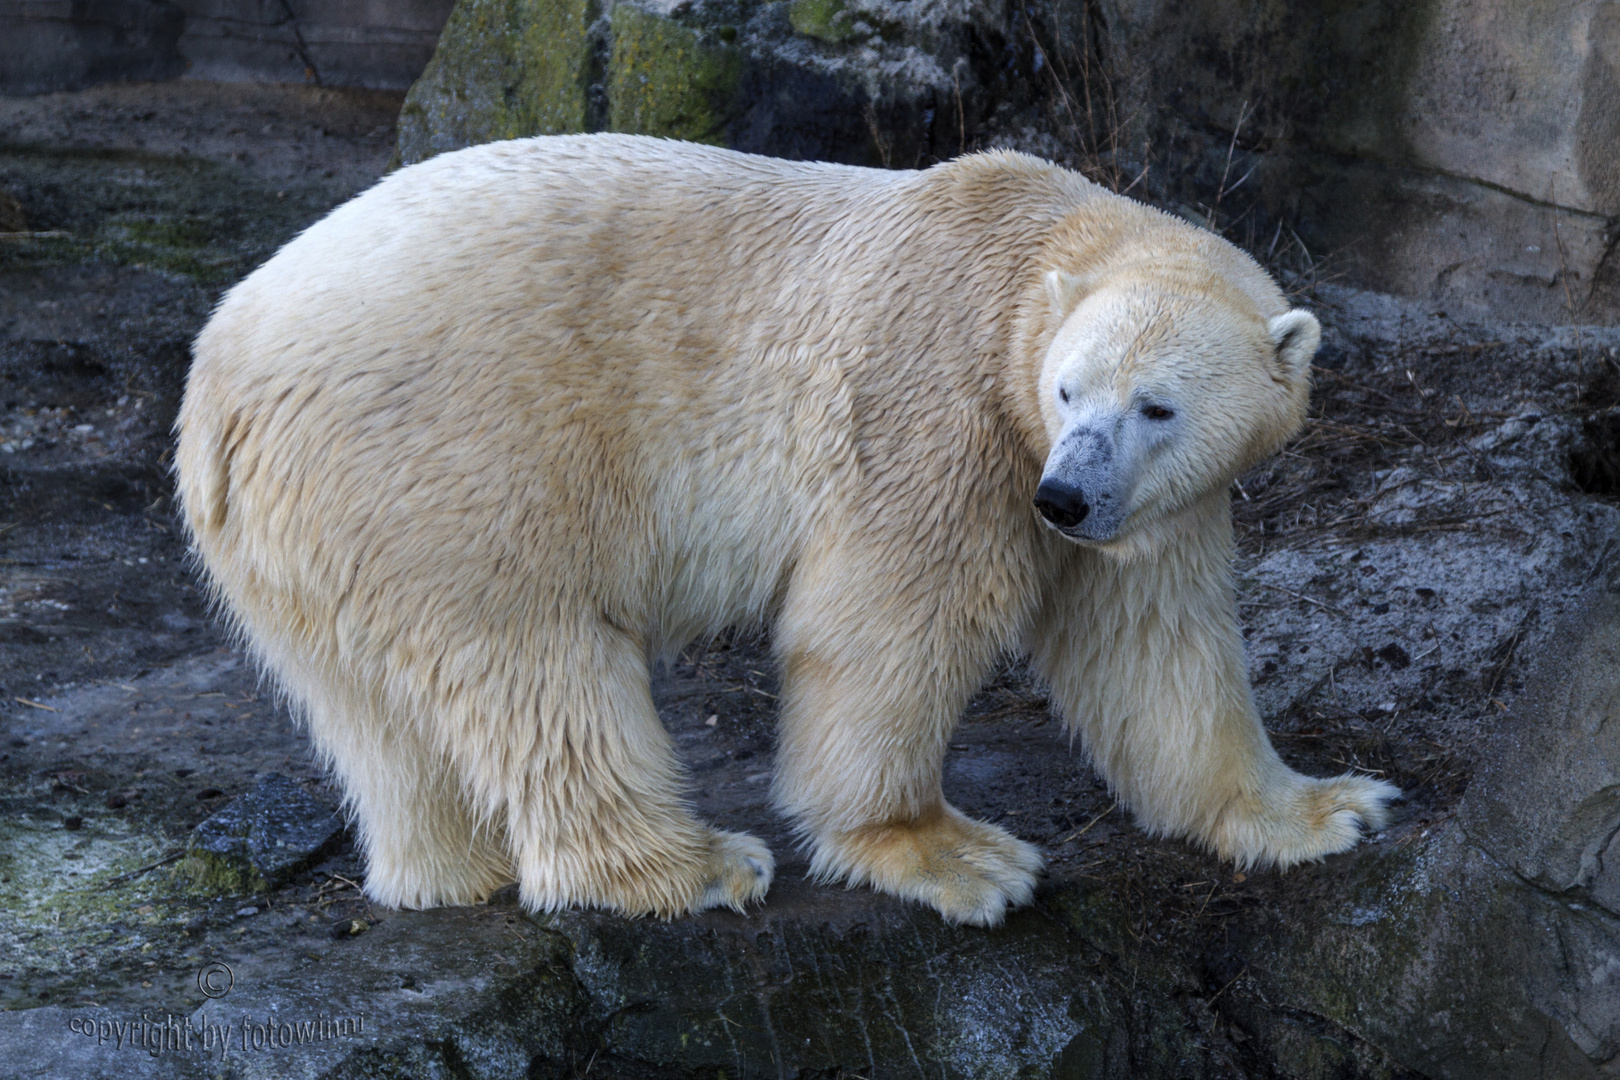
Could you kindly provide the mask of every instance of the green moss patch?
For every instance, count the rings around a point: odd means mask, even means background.
[[[455,6],[430,65],[408,93],[400,119],[400,162],[407,165],[462,146],[525,136],[581,132],[587,129],[588,91],[593,53],[586,30],[599,13],[594,0],[463,0]]]
[[[215,287],[239,280],[330,205],[329,199],[302,186],[273,187],[226,166],[193,158],[168,158],[131,153],[95,153],[22,149],[0,151],[0,187],[15,195],[29,211],[29,224],[39,234],[0,240],[0,272],[97,263],[154,270],[186,278],[199,285]]]
[[[845,5],[844,0],[793,0],[789,7],[789,20],[794,30],[798,33],[831,43],[840,43],[850,38],[853,32],[851,28],[853,20]]]
[[[163,923],[172,882],[160,868],[117,880],[164,858],[166,844],[163,838],[151,835],[112,814],[84,817],[82,827],[69,830],[55,812],[43,807],[37,812],[17,812],[0,819],[0,949],[9,968],[72,971],[100,961],[85,957],[86,950],[105,960],[123,954],[140,955],[151,942],[151,929]]]
[[[613,44],[609,87],[609,127],[613,130],[723,145],[724,128],[742,71],[742,57],[736,49],[659,16],[627,4],[618,5],[612,15]]]
[[[239,896],[270,891],[268,884],[249,864],[210,852],[193,848],[174,868],[173,879],[194,895],[211,897],[220,896]]]

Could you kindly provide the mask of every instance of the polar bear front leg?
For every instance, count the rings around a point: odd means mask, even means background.
[[[1028,903],[1043,861],[1035,848],[996,826],[971,819],[946,802],[941,789],[942,758],[952,729],[995,652],[985,643],[943,642],[891,607],[903,599],[875,590],[848,589],[837,569],[816,588],[806,573],[796,584],[777,636],[784,670],[781,728],[774,789],[778,806],[795,818],[812,851],[811,876],[875,889],[932,906],[953,922],[993,927],[1001,922],[1008,907]],[[866,608],[851,617],[831,617],[824,605]]]
[[[1324,780],[1299,774],[1280,761],[1261,724],[1248,683],[1231,579],[1232,533],[1225,493],[1185,512],[1161,546],[1121,556],[1106,552],[1078,550],[1038,620],[1031,651],[1069,725],[1078,729],[1097,769],[1146,830],[1156,834],[1185,837],[1244,867],[1289,866],[1348,849],[1387,820],[1387,803],[1401,794],[1393,785],[1354,773]]]

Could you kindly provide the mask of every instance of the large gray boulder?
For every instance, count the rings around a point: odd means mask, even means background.
[[[1298,907],[1244,945],[1253,957],[1251,972],[1267,1000],[1328,1018],[1422,1075],[1439,1078],[1594,1078],[1612,1073],[1620,1054],[1620,802],[1620,594],[1613,579],[1556,633],[1523,701],[1485,746],[1479,772],[1452,820],[1413,843],[1360,855],[1330,902]]]
[[[1255,246],[1267,247],[1277,224],[1298,229],[1317,258],[1337,252],[1340,267],[1376,289],[1424,299],[1453,314],[1562,323],[1620,320],[1620,264],[1613,245],[1620,200],[1620,9],[1600,0],[1528,5],[1509,0],[1410,2],[1387,0],[1337,7],[1299,0],[1249,6],[1237,15],[1220,3],[1120,0],[1102,5],[1133,139],[1146,140],[1168,168],[1164,187],[1208,207],[1212,192],[1226,192],[1222,216],[1234,217],[1254,206]]]
[[[989,21],[972,5],[938,2],[807,0],[759,5],[608,2],[589,0],[468,0],[455,7],[433,60],[407,98],[402,114],[399,153],[406,164],[452,149],[500,138],[599,130],[626,131],[694,140],[783,157],[911,166],[954,155],[967,147],[967,132],[978,132],[988,100],[967,49],[970,37],[996,35],[994,65],[1013,32],[1009,17]]]

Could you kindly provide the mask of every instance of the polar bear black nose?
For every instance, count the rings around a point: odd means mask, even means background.
[[[1048,521],[1062,528],[1072,528],[1084,520],[1090,509],[1080,489],[1046,478],[1038,487],[1034,500],[1037,511]]]

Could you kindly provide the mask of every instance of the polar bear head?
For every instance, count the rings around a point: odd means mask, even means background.
[[[1051,270],[1045,280],[1056,328],[1041,364],[1038,389],[1042,419],[1050,445],[1034,505],[1049,526],[1073,541],[1122,555],[1157,546],[1152,539],[1172,518],[1207,495],[1225,489],[1236,476],[1282,445],[1304,422],[1311,362],[1321,338],[1318,320],[1303,310],[1287,310],[1280,293],[1266,280],[1259,297],[1204,264],[1147,266],[1088,278]]]

